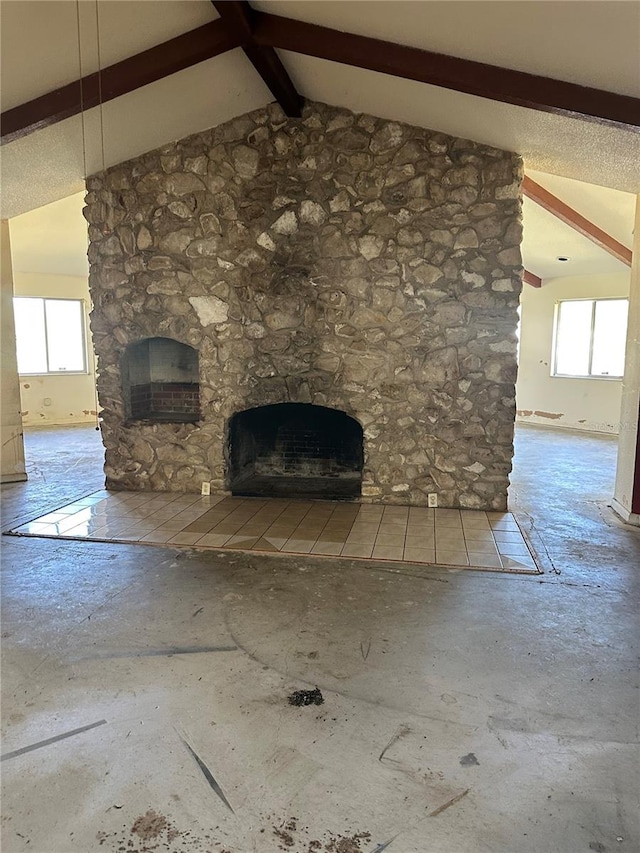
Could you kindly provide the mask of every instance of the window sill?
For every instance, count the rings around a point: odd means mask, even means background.
[[[56,371],[56,372],[22,373],[18,373],[19,378],[33,378],[42,377],[65,376],[91,376],[92,374],[88,371]]]
[[[614,376],[582,375],[560,374],[551,374],[550,377],[556,379],[568,379],[604,381],[608,382],[623,381],[623,376]]]

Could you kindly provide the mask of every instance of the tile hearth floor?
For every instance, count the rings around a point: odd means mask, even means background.
[[[347,503],[335,501],[314,501],[187,495],[179,493],[115,492],[101,490],[7,532],[16,535],[236,550],[294,554],[304,554],[440,565],[522,573],[539,573],[532,553],[513,515],[508,512],[489,512]]]

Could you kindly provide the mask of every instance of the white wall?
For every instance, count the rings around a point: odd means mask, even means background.
[[[537,289],[524,284],[521,301],[520,357],[516,394],[518,421],[581,430],[614,433],[619,433],[622,380],[608,379],[551,377],[551,365],[554,312],[556,301],[566,299],[609,297],[629,297],[630,272],[602,275],[572,276],[545,280],[542,288]]]
[[[85,307],[85,324],[87,335],[87,350],[90,373],[84,374],[39,375],[20,376],[20,389],[23,425],[44,425],[94,423],[96,418],[95,371],[92,345],[89,328],[89,295],[87,277],[64,275],[52,275],[14,271],[14,291],[16,296],[28,296],[83,299]]]
[[[0,318],[1,364],[0,433],[1,458],[0,481],[4,483],[22,481],[26,480],[23,436],[20,412],[20,398],[16,359],[14,319],[12,302],[13,294],[13,285],[9,230],[7,220],[2,220],[0,224],[0,248],[1,252],[0,267]]]
[[[638,421],[640,404],[640,195],[638,195],[636,209],[633,262],[631,277],[630,296],[630,319],[628,333],[625,372],[622,393],[621,426],[618,450],[618,460],[614,500],[612,505],[625,521],[640,526],[640,425]]]

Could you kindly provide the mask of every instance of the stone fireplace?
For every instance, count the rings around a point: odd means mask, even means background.
[[[256,487],[372,501],[426,505],[428,493],[437,493],[440,506],[504,509],[512,454],[517,310],[521,283],[521,165],[518,156],[473,142],[312,102],[300,119],[287,119],[275,104],[90,177],[85,212],[89,224],[93,334],[98,360],[98,384],[108,488],[199,491],[204,480],[215,490],[239,492]]]
[[[233,494],[257,496],[264,495],[337,498],[355,498],[360,496],[363,464],[363,429],[357,421],[344,413],[320,406],[302,403],[283,403],[274,405],[258,407],[235,415],[230,419],[228,468],[230,475],[230,487]]]

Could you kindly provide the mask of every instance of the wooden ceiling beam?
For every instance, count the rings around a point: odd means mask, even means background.
[[[632,251],[540,185],[525,175],[522,186],[523,194],[607,252],[614,257],[630,267],[632,263]]]
[[[1,137],[2,144],[10,142],[94,107],[239,46],[238,37],[224,20],[216,20],[167,41],[105,68],[99,73],[91,74],[58,89],[2,113],[0,117]]]
[[[274,48],[268,45],[258,44],[253,37],[255,13],[246,0],[212,0],[213,5],[232,32],[236,34],[245,53],[287,116],[296,118],[301,116],[303,102]]]
[[[222,17],[217,20],[126,59],[88,76],[4,112],[1,118],[1,143],[12,141],[186,68],[241,46],[287,114],[300,115],[301,99],[276,52],[278,48],[512,104],[637,131],[640,126],[640,99],[553,79],[423,50],[257,11],[239,0],[216,0],[215,5]]]
[[[523,273],[523,281],[527,284],[533,287],[537,288],[541,288],[543,283],[542,279],[529,271],[525,269]]]
[[[253,10],[253,37],[260,44],[437,86],[493,100],[597,123],[637,130],[640,125],[640,99],[563,81],[424,50]]]

